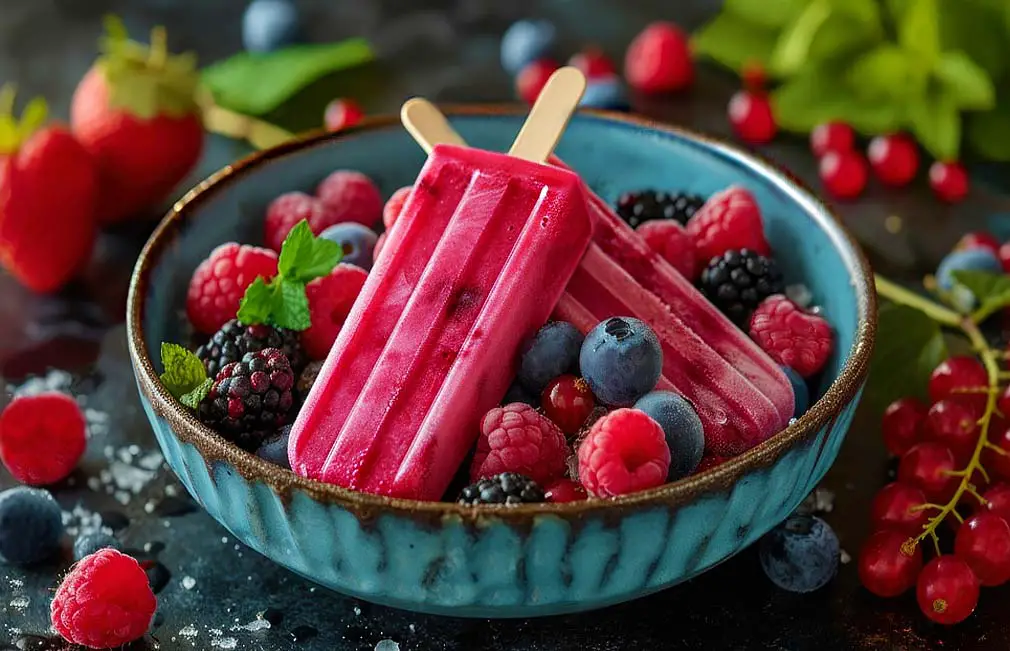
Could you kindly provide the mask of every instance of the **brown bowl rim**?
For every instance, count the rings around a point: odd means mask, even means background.
[[[798,202],[828,234],[855,275],[854,281],[860,315],[856,335],[840,375],[806,413],[781,432],[744,453],[706,471],[660,487],[615,498],[512,506],[466,506],[449,502],[425,502],[363,493],[301,477],[237,448],[197,420],[193,414],[166,391],[160,381],[145,342],[142,324],[143,304],[150,272],[189,218],[189,212],[256,166],[340,139],[400,124],[398,114],[371,115],[355,126],[333,133],[318,130],[305,133],[277,146],[242,158],[207,177],[176,202],[153,232],[139,256],[131,278],[127,308],[127,328],[130,353],[141,388],[152,401],[152,406],[169,422],[177,439],[195,446],[206,462],[221,460],[232,464],[246,480],[264,482],[284,496],[297,488],[317,502],[338,505],[361,515],[394,512],[402,515],[453,516],[466,520],[499,519],[522,522],[533,516],[553,515],[566,518],[579,518],[612,512],[615,507],[677,506],[691,501],[705,493],[728,489],[748,472],[773,464],[790,448],[811,438],[855,398],[866,377],[876,334],[876,296],[870,266],[857,242],[834,213],[803,184],[770,161],[713,137],[643,117],[602,110],[579,110],[580,114],[661,132],[705,144],[725,156],[742,162]],[[518,104],[441,105],[446,116],[523,115],[528,109]]]

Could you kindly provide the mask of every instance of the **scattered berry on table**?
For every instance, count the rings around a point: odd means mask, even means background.
[[[667,481],[671,456],[662,427],[644,412],[634,409],[621,408],[608,414],[597,421],[578,447],[579,480],[589,493],[597,497],[613,497],[660,486]]]
[[[218,247],[195,270],[188,289],[186,306],[188,318],[197,332],[209,335],[214,333],[236,316],[245,291],[257,277],[270,278],[277,274],[277,253],[268,249],[231,243],[227,243]]]
[[[913,180],[918,169],[919,161],[919,155],[917,146],[914,140],[904,134],[888,134],[874,137],[870,142],[867,151],[867,158],[877,178],[883,183],[890,186],[897,187],[906,185]]]
[[[86,557],[95,553],[102,549],[108,548],[121,551],[121,545],[115,537],[104,533],[98,532],[96,533],[90,533],[79,536],[74,542],[73,549],[73,557],[75,561],[79,561]]]
[[[375,244],[379,237],[371,228],[355,222],[344,222],[329,227],[319,234],[320,238],[331,240],[341,245],[343,252],[342,262],[355,265],[367,271],[371,269],[373,262],[373,255]]]
[[[545,497],[547,502],[556,503],[562,503],[585,500],[588,496],[585,489],[579,483],[567,478],[563,478],[557,480],[550,484],[545,488]]]
[[[974,451],[979,432],[978,422],[981,412],[972,406],[955,398],[947,398],[934,403],[928,410],[925,423],[925,431],[928,439],[941,444],[950,449],[959,464],[966,464]]]
[[[308,222],[310,229],[316,235],[338,221],[336,213],[332,211],[320,200],[303,192],[294,191],[285,193],[277,197],[268,205],[264,225],[264,241],[267,247],[279,253],[285,240],[292,229],[303,220]]]
[[[758,547],[760,562],[765,574],[775,585],[789,592],[808,593],[819,589],[827,584],[837,573],[840,551],[839,541],[833,529],[822,519],[809,515],[793,515],[762,538]]]
[[[1001,482],[992,484],[982,495],[986,502],[983,508],[987,511],[995,514],[1010,522],[1010,484]]]
[[[1010,480],[1010,427],[1004,426],[995,429],[991,423],[988,435],[988,442],[1003,452],[1002,454],[994,449],[986,448],[983,452],[982,460],[983,466],[990,474],[1003,479]]]
[[[597,77],[589,80],[583,95],[579,102],[579,107],[616,110],[627,110],[629,106],[627,94],[622,80],[616,74],[606,77]]]
[[[603,51],[595,47],[588,47],[570,57],[568,65],[578,69],[590,80],[597,78],[604,78],[613,76],[617,74],[617,70],[613,63],[606,55]]]
[[[914,446],[900,458],[897,476],[900,482],[917,487],[922,490],[930,502],[943,503],[953,494],[959,478],[947,474],[955,470],[956,462],[952,452],[944,446],[935,442],[924,442]]]
[[[695,241],[697,265],[703,269],[711,259],[733,249],[749,249],[766,256],[770,255],[770,248],[765,238],[760,210],[752,194],[747,190],[738,186],[732,186],[709,198],[688,222],[686,229]]]
[[[327,131],[334,132],[356,125],[363,119],[364,113],[360,106],[353,99],[347,98],[338,98],[329,102],[326,107],[324,113],[324,125]]]
[[[921,533],[928,520],[928,510],[916,508],[929,502],[924,493],[917,487],[899,482],[893,482],[883,487],[874,498],[871,507],[871,520],[874,530],[892,529],[900,532],[907,537],[914,537]]]
[[[651,94],[665,93],[684,90],[692,84],[694,79],[694,65],[689,48],[688,37],[677,25],[669,22],[653,22],[633,39],[626,53],[624,65],[625,76],[629,84],[638,91]]]
[[[280,430],[264,439],[262,443],[254,454],[262,459],[285,469],[291,470],[287,449],[291,430],[291,425],[284,425]]]
[[[944,555],[933,558],[919,573],[916,592],[917,601],[923,613],[930,619],[938,624],[953,625],[964,620],[974,612],[979,596],[979,584],[969,565],[962,560],[952,555]]]
[[[213,378],[228,364],[239,361],[248,353],[272,348],[281,349],[288,358],[293,370],[298,374],[304,368],[306,360],[298,332],[263,324],[244,326],[236,319],[231,319],[213,335],[210,340],[197,349],[196,356],[203,361],[209,377]]]
[[[0,562],[17,566],[29,566],[48,559],[58,551],[64,531],[61,508],[47,490],[19,486],[0,492]]]
[[[399,216],[413,188],[412,186],[405,186],[396,190],[385,203],[383,208],[382,219],[383,224],[387,230],[391,228]]]
[[[515,505],[527,503],[541,503],[545,501],[545,493],[538,483],[528,477],[512,472],[506,472],[490,477],[481,479],[463,489],[458,502],[465,505]]]
[[[510,75],[516,75],[525,67],[532,62],[550,55],[556,40],[556,30],[554,25],[546,20],[521,20],[512,24],[504,33],[501,40],[500,58],[502,66]]]
[[[866,187],[868,176],[866,161],[860,153],[854,150],[842,151],[835,150],[827,152],[819,161],[819,176],[825,188],[830,194],[839,199],[851,199],[860,195]]]
[[[929,177],[930,185],[937,197],[946,202],[955,203],[964,199],[969,189],[969,178],[963,166],[957,162],[946,162],[936,161],[929,167]]]
[[[636,228],[645,222],[657,220],[676,220],[684,226],[704,204],[706,200],[700,195],[683,192],[671,193],[647,189],[623,193],[619,198],[616,205],[616,213],[632,227]]]
[[[533,338],[527,342],[521,354],[517,376],[520,383],[534,396],[539,396],[550,381],[561,375],[578,371],[580,351],[584,340],[583,334],[572,324],[564,321],[551,321],[541,327]]]
[[[1010,580],[1010,525],[1001,517],[991,512],[984,511],[967,519],[957,531],[954,546],[954,554],[969,565],[982,586],[998,586]]]
[[[313,386],[324,364],[323,360],[317,360],[308,363],[298,377],[296,384],[296,391],[299,398],[304,400]]]
[[[961,237],[955,246],[955,250],[980,249],[986,249],[998,257],[1001,245],[1000,241],[991,234],[984,231],[973,231],[965,234]]]
[[[861,582],[872,593],[881,597],[896,597],[913,587],[923,566],[922,551],[920,546],[916,545],[910,548],[904,546],[910,537],[905,533],[893,530],[880,530],[871,535],[863,545],[858,558],[858,571]]]
[[[541,404],[544,414],[566,434],[574,434],[580,430],[595,407],[595,400],[587,382],[583,379],[569,374],[560,376],[549,382],[542,394]]]
[[[241,361],[228,365],[216,376],[213,386],[205,399],[199,406],[198,414],[201,421],[222,436],[248,451],[256,451],[265,437],[277,431],[285,422],[293,403],[292,389],[294,384],[294,375],[287,357],[279,349],[266,349],[245,355]]]
[[[612,406],[629,406],[642,396],[654,389],[661,375],[663,362],[662,349],[655,334],[648,325],[637,319],[629,317],[611,317],[600,323],[587,334],[579,355],[581,374],[598,400],[604,404]]]
[[[363,173],[351,170],[337,170],[325,178],[316,188],[316,195],[329,210],[333,220],[329,225],[348,221],[357,222],[370,227],[378,223],[382,215],[383,203],[380,191],[370,178]]]
[[[782,295],[774,295],[764,300],[750,318],[750,336],[778,363],[792,368],[804,378],[810,378],[823,368],[832,352],[834,345],[834,337],[831,327],[823,317],[803,310]]]
[[[536,407],[540,406],[540,398],[534,395],[530,392],[518,381],[513,381],[500,404],[504,406],[513,403],[521,403]]]
[[[253,0],[246,9],[242,21],[242,32],[243,46],[247,51],[259,53],[271,52],[299,42],[302,37],[302,23],[297,7],[289,0]]]
[[[699,284],[703,294],[718,308],[740,327],[746,326],[751,316],[761,303],[770,296],[782,294],[785,288],[784,277],[775,260],[748,249],[731,249],[719,256],[712,258],[701,273]]]
[[[854,130],[849,125],[839,122],[826,122],[815,127],[811,133],[810,140],[811,151],[818,159],[831,151],[848,151],[853,149],[855,138]]]
[[[640,398],[634,405],[634,409],[641,411],[658,423],[663,430],[670,453],[670,464],[666,481],[672,482],[692,474],[701,462],[705,443],[703,426],[694,409],[688,401],[678,394],[668,391],[653,391]]]
[[[794,398],[794,418],[798,418],[806,412],[810,404],[810,390],[805,380],[794,370],[786,365],[781,367],[793,388]]]
[[[777,126],[769,99],[765,93],[746,90],[740,90],[733,95],[728,106],[728,114],[730,123],[737,137],[748,144],[765,144],[771,141],[777,133]]]
[[[688,280],[694,280],[697,267],[694,243],[691,237],[679,222],[671,220],[649,221],[642,224],[636,229],[652,250],[660,255]]]
[[[476,449],[470,470],[471,482],[503,473],[519,473],[541,484],[563,476],[568,452],[564,435],[556,425],[529,405],[522,403],[514,403],[501,407],[492,408],[482,419]]]
[[[984,391],[988,386],[988,375],[979,359],[969,355],[955,355],[944,360],[932,371],[928,384],[929,397],[934,402],[950,398],[970,404],[981,412],[985,405],[986,399]]]
[[[311,360],[322,360],[327,356],[367,278],[367,272],[354,265],[339,263],[329,275],[312,281],[305,287],[309,306],[311,323],[310,327],[302,332],[301,339],[306,353]]]
[[[0,458],[15,479],[27,485],[41,486],[55,483],[69,476],[78,463],[86,448],[86,420],[76,400],[62,393],[51,392],[30,396],[17,397],[0,413]]]
[[[157,600],[149,584],[147,575],[135,559],[113,549],[104,549],[78,562],[70,571],[58,588],[51,604],[51,622],[56,631],[69,642],[93,648],[109,648],[118,647],[140,638],[147,632],[157,608]]]
[[[705,454],[695,470],[694,474],[696,475],[705,471],[717,467],[729,459],[729,458],[714,454]]]
[[[922,402],[915,398],[907,397],[896,400],[887,407],[883,415],[881,428],[884,442],[889,452],[896,456],[901,456],[917,443],[923,441],[925,420],[927,408]]]
[[[551,76],[560,67],[553,59],[539,59],[526,65],[518,74],[515,81],[517,95],[528,104],[533,104]]]

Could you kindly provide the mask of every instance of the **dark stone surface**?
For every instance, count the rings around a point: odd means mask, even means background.
[[[142,221],[106,234],[83,279],[58,297],[35,297],[0,275],[0,372],[8,389],[51,366],[73,371],[71,390],[85,397],[95,425],[85,462],[70,480],[53,489],[64,508],[103,513],[105,524],[165,582],[153,633],[130,649],[372,650],[383,639],[395,640],[401,649],[596,650],[624,648],[817,650],[890,649],[1006,649],[1010,643],[1010,587],[984,590],[978,612],[961,626],[945,630],[926,623],[909,595],[895,600],[875,599],[859,587],[853,562],[842,566],[837,579],[813,595],[793,596],[774,588],[764,577],[751,550],[686,585],[634,602],[594,613],[539,620],[483,621],[430,617],[378,607],[334,594],[282,569],[240,545],[205,513],[192,510],[175,478],[150,455],[158,450],[137,400],[121,322],[129,269],[152,223]],[[691,28],[717,3],[488,0],[412,1],[315,0],[302,2],[316,40],[363,34],[374,40],[383,55],[381,64],[322,81],[275,117],[292,129],[316,126],[327,98],[338,95],[356,96],[370,112],[394,110],[409,95],[422,94],[440,101],[503,101],[511,97],[508,77],[497,66],[497,37],[511,20],[526,15],[544,15],[559,22],[568,50],[593,40],[618,57],[631,36],[652,18],[675,18]],[[17,81],[24,96],[46,94],[58,115],[65,116],[72,88],[90,62],[102,12],[118,11],[136,32],[167,24],[173,48],[195,48],[206,63],[237,50],[242,0],[3,0],[0,10],[0,78]],[[1006,195],[992,188],[976,188],[968,202],[952,208],[934,202],[922,177],[911,190],[887,193],[875,186],[862,201],[841,207],[840,215],[861,240],[879,271],[909,279],[930,270],[963,230],[979,226],[990,211],[1010,209]],[[876,415],[863,409],[825,485],[835,494],[834,511],[824,516],[836,528],[843,548],[853,557],[866,536],[869,500],[888,478],[888,463],[877,433]],[[62,558],[26,571],[0,567],[0,643],[24,649],[65,647],[21,634],[48,635],[48,598],[71,558],[69,537]],[[728,75],[706,68],[693,92],[684,97],[635,101],[636,110],[662,120],[721,135],[727,131],[723,108],[736,83]],[[815,166],[802,140],[785,138],[761,152],[808,182],[815,181]],[[239,144],[211,136],[200,175],[216,169],[246,150]],[[901,215],[906,227],[894,234],[883,226],[888,215]],[[991,179],[1007,178],[1005,169],[976,170]],[[268,630],[250,630],[259,616],[273,624]],[[0,488],[14,484],[0,469]],[[70,524],[80,527],[81,511]]]

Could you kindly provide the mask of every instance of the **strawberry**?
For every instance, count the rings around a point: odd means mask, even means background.
[[[97,160],[100,177],[99,221],[106,224],[121,221],[165,200],[197,163],[203,147],[203,129],[196,99],[198,80],[195,58],[191,55],[170,56],[167,52],[164,29],[158,28],[152,31],[150,47],[129,40],[119,19],[111,18],[106,21],[107,36],[101,40],[102,54],[80,82],[74,94],[71,107],[71,124],[76,137]]]
[[[95,238],[95,209],[98,191],[97,173],[94,162],[88,153],[65,127],[54,125],[43,127],[47,111],[44,100],[37,99],[27,105],[19,124],[12,115],[14,96],[10,87],[0,91],[0,263],[23,285],[36,292],[52,292],[62,287],[88,262]]]

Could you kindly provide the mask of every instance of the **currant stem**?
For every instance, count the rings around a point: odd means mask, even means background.
[[[957,328],[961,327],[964,320],[962,316],[950,309],[914,292],[888,280],[880,275],[875,275],[875,285],[879,295],[896,303],[917,309],[939,323],[951,327]],[[981,344],[987,348],[983,337]]]

